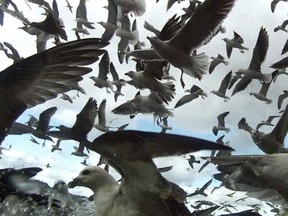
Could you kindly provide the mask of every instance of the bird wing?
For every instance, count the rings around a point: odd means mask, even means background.
[[[99,106],[98,113],[98,117],[99,123],[98,121],[99,125],[106,126],[106,115],[105,111],[106,107],[106,99],[104,99]]]
[[[86,21],[88,21],[87,16],[86,0],[80,0],[79,3],[79,4],[76,10],[76,18],[80,18]],[[88,28],[90,29],[94,29],[95,27],[90,24],[92,23],[84,22],[83,25]]]
[[[137,114],[139,110],[139,109],[136,104],[135,104],[131,101],[127,101],[129,102],[126,102],[120,105],[112,110],[112,113],[116,114],[125,115]]]
[[[84,135],[86,136],[91,130],[93,126],[95,119],[97,115],[97,104],[96,100],[91,97],[92,98],[89,98],[86,104],[83,108],[79,114],[77,114],[77,118],[75,123],[72,128],[72,132],[73,131],[78,134]]]
[[[242,118],[238,123],[238,128],[241,129],[242,129],[250,133],[252,133],[252,129],[253,130],[247,123],[245,118]]]
[[[185,95],[177,101],[176,105],[175,105],[174,109],[179,107],[191,101],[196,98],[195,95],[190,94],[186,94],[188,95]]]
[[[288,38],[285,43],[281,52],[281,55],[285,54],[288,50]]]
[[[233,40],[238,43],[240,44],[244,43],[244,41],[242,37],[237,33],[234,31],[234,36]]]
[[[228,86],[230,83],[232,76],[232,71],[230,71],[223,79],[221,82],[220,86],[218,91],[224,94],[225,95],[226,93],[226,89],[227,91]]]
[[[50,108],[49,108],[44,111],[40,114],[39,119],[38,125],[36,130],[45,133],[48,131],[48,127],[50,122],[51,117],[54,115],[57,110],[57,107],[52,107]]]
[[[110,62],[109,53],[107,52],[105,52],[101,59],[99,63],[99,71],[98,78],[103,79],[101,80],[106,80],[107,82],[108,78],[107,76],[108,74],[109,72],[110,74]]]
[[[243,77],[242,77],[240,81],[236,84],[235,88],[233,89],[232,96],[241,91],[242,91],[251,83],[252,79],[248,78],[245,76]]]
[[[0,120],[0,131],[6,130],[3,128],[9,128],[16,119],[26,108],[30,108],[36,105],[57,97],[57,94],[68,91],[70,85],[82,80],[82,76],[92,71],[92,69],[84,66],[91,64],[98,60],[98,56],[104,53],[104,50],[100,49],[109,44],[100,40],[91,38],[69,42],[55,47],[31,56],[16,63],[7,68],[0,73],[0,92],[1,104],[5,104],[5,106],[0,106],[0,111],[1,115]]]
[[[180,17],[176,17],[176,14],[168,20],[163,27],[157,37],[161,40],[166,41],[164,40],[169,40],[179,32],[179,31],[182,27],[180,20]]]
[[[285,136],[287,135],[288,129],[288,105],[286,105],[286,107],[279,120],[270,134],[280,143],[284,143]]]
[[[287,97],[288,97],[288,91],[284,91],[284,93],[278,96],[278,101],[277,105],[278,109],[281,109],[282,104],[284,99]]]
[[[189,54],[194,50],[204,43],[204,42],[212,37],[214,32],[221,24],[231,10],[234,5],[234,0],[207,0],[199,5],[195,10],[192,16],[178,33],[171,39],[171,43],[176,47],[183,50]]]
[[[270,66],[271,68],[278,69],[286,69],[284,68],[288,67],[288,57],[286,57],[282,59],[275,63]]]
[[[113,24],[113,25],[117,26],[117,6],[114,2],[113,0],[108,0],[108,14],[107,23]],[[108,28],[105,28],[105,30],[101,37],[103,41],[110,41],[110,40],[113,36],[115,31]]]
[[[231,112],[229,111],[223,113],[219,115],[218,115],[217,119],[218,121],[218,125],[221,126],[225,127],[225,123],[224,118]]]
[[[253,55],[249,66],[249,69],[252,69],[260,72],[262,63],[265,59],[269,45],[268,33],[267,32],[265,28],[261,27],[260,31],[259,32],[257,41],[253,51]]]

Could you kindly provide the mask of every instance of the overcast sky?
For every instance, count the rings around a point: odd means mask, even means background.
[[[226,126],[232,129],[225,137],[223,141],[230,141],[230,145],[236,150],[233,154],[263,154],[258,149],[247,132],[238,129],[237,124],[242,117],[246,117],[247,122],[254,128],[261,120],[265,120],[271,115],[278,115],[277,102],[278,95],[287,90],[288,76],[282,76],[277,79],[276,83],[272,83],[267,95],[274,101],[268,105],[248,94],[253,91],[258,92],[261,86],[258,81],[253,81],[247,89],[233,96],[230,101],[225,102],[220,98],[210,93],[211,90],[217,90],[223,78],[230,70],[234,72],[242,68],[248,68],[259,31],[262,26],[267,29],[269,36],[269,47],[266,59],[261,68],[263,73],[272,73],[273,69],[268,67],[285,56],[281,56],[281,51],[287,38],[287,33],[283,31],[273,32],[274,28],[282,23],[287,18],[288,4],[280,2],[273,14],[270,9],[270,1],[256,0],[239,0],[223,24],[226,28],[226,33],[215,36],[211,42],[198,49],[198,53],[204,52],[209,56],[223,55],[227,59],[225,43],[222,39],[226,37],[232,39],[234,30],[243,37],[245,46],[250,48],[242,54],[237,50],[233,50],[228,66],[220,64],[211,75],[206,74],[201,82],[184,74],[187,89],[195,84],[202,88],[209,96],[204,100],[200,98],[173,111],[174,117],[169,119],[169,124],[174,129],[168,133],[190,135],[215,141],[224,132],[219,132],[217,138],[212,132],[212,127],[217,124],[217,116],[226,111],[231,111],[226,118]],[[6,148],[12,143],[11,151],[3,151],[0,168],[11,167],[20,168],[30,166],[38,166],[44,169],[36,177],[52,185],[56,180],[61,179],[68,181],[75,177],[84,166],[80,163],[84,159],[70,155],[76,142],[64,141],[61,144],[63,151],[51,153],[51,142],[47,141],[45,147],[38,146],[29,141],[30,135],[20,136],[8,136],[3,144]],[[103,99],[107,98],[107,125],[116,126],[129,123],[128,129],[137,129],[151,131],[158,131],[162,129],[154,124],[152,115],[137,115],[133,120],[126,116],[118,116],[111,113],[112,109],[133,97],[138,90],[131,86],[127,86],[122,89],[125,96],[120,96],[117,103],[114,102],[113,94],[108,95],[105,89],[100,89],[93,86],[93,81],[87,78],[92,75],[98,76],[98,62],[93,65],[93,70],[80,84],[88,94],[75,99],[73,104],[59,99],[52,100],[28,110],[17,120],[22,123],[28,120],[29,113],[38,116],[44,109],[56,105],[58,110],[51,120],[52,125],[62,124],[70,126],[74,123],[77,114],[82,108],[89,97],[95,97],[99,105]],[[194,190],[186,187],[198,187],[211,178],[212,174],[216,172],[212,165],[201,173],[196,173],[201,165],[196,165],[196,171],[191,170],[186,160],[187,156],[156,160],[159,166],[170,165],[174,166],[173,170],[163,175],[169,179],[192,191]],[[145,42],[147,48],[151,47],[146,37],[153,35],[143,28],[144,21],[148,21],[160,30],[167,20],[176,13],[180,15],[184,12],[180,9],[189,5],[187,0],[180,4],[176,3],[167,13],[166,8],[167,0],[160,0],[156,5],[156,1],[148,0],[146,12],[143,16],[136,18],[141,40]],[[21,56],[26,57],[36,53],[35,38],[18,29],[23,23],[5,13],[4,26],[0,28],[0,42],[9,42],[16,48]],[[67,9],[65,1],[58,1],[60,16],[63,20],[69,40],[76,40],[75,35],[71,29],[77,25],[74,21],[77,4],[70,0],[73,7],[73,14]],[[123,74],[130,70],[135,70],[135,65],[132,61],[120,65],[117,56],[117,45],[119,38],[114,36],[107,48],[110,56],[121,78],[129,79]],[[106,21],[107,10],[102,8],[107,1],[87,1],[88,19],[93,22]],[[32,10],[22,1],[17,1],[18,7],[30,21],[42,21],[45,17],[38,15],[44,11],[31,3]],[[179,82],[180,70],[171,66],[170,72],[176,79],[176,95],[174,99],[167,107],[173,109],[176,103],[185,93]],[[13,63],[0,51],[0,70],[4,69]],[[95,30],[89,30],[91,37],[100,37],[104,30],[101,25],[95,24]],[[92,152],[86,163],[94,166],[98,161],[98,155]],[[89,139],[93,140],[102,133],[94,128],[89,135]],[[82,188],[75,188],[73,193],[91,194],[91,192]],[[270,132],[273,127],[261,127],[262,132]],[[195,155],[209,155],[211,152],[202,152]],[[71,97],[76,96],[76,91],[68,92]],[[48,163],[52,166],[48,169],[44,166]],[[144,95],[148,95],[148,91],[143,91]],[[231,90],[226,94],[231,97]],[[287,104],[285,100],[282,108]],[[135,18],[131,16],[131,21]]]

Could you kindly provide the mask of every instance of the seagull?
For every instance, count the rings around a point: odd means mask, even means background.
[[[92,166],[84,168],[77,177],[67,184],[72,188],[78,186],[82,186],[90,188],[94,193],[94,203],[98,206],[96,215],[107,215],[111,216],[128,215],[176,215],[191,215],[184,203],[187,194],[177,184],[170,182],[163,177],[158,170],[152,159],[156,157],[178,155],[196,151],[202,149],[211,149],[228,148],[209,141],[191,137],[170,134],[140,131],[127,131],[108,132],[97,137],[93,142],[90,149],[105,157],[108,163],[116,169],[122,176],[120,184],[105,170],[97,166]],[[100,203],[106,203],[102,206]]]
[[[73,140],[77,141],[81,144],[80,145],[76,152],[83,152],[85,146],[89,145],[90,142],[89,142],[87,138],[87,134],[91,131],[96,117],[97,115],[97,104],[96,100],[91,97],[90,97],[87,102],[83,108],[77,116],[77,118],[74,124],[71,128],[67,127],[68,126],[61,125],[57,127],[56,128],[60,129],[57,131],[49,131],[48,134],[49,135],[56,138],[63,140]]]
[[[285,20],[281,25],[274,28],[274,32],[276,32],[280,30],[285,31],[283,32],[288,32],[286,29],[286,27],[288,24],[288,20]]]
[[[72,99],[68,94],[64,93],[62,93],[60,97],[61,99],[67,101],[72,104],[73,103],[73,99],[76,99],[74,98]]]
[[[101,59],[99,63],[99,72],[98,77],[92,76],[88,77],[94,81],[94,86],[98,87],[99,88],[106,88],[106,91],[109,92],[108,89],[109,88],[112,92],[113,90],[113,86],[110,81],[109,81],[107,76],[110,71],[110,60],[108,52],[105,52]]]
[[[174,97],[175,91],[175,86],[172,82],[162,83],[161,82],[157,80],[157,78],[154,73],[155,68],[150,67],[148,66],[152,64],[147,64],[145,69],[143,71],[133,72],[135,71],[130,71],[124,74],[130,77],[133,81],[133,83],[141,89],[146,88],[147,88],[152,92],[157,92],[161,99],[166,103],[170,102]]]
[[[288,97],[288,90],[283,90],[283,93],[282,94],[278,96],[278,101],[277,105],[278,109],[281,109],[282,105],[284,99]]]
[[[17,122],[13,123],[11,128],[10,129],[8,134],[11,135],[20,135],[28,133],[30,133],[36,137],[45,140],[49,140],[52,142],[53,142],[52,138],[48,135],[48,132],[50,128],[49,124],[52,116],[56,113],[57,109],[57,107],[50,107],[42,112],[39,116],[39,120],[36,129],[33,128],[28,125]],[[37,144],[38,142],[33,138],[31,141]]]
[[[263,74],[261,71],[261,65],[262,63],[265,59],[269,45],[268,34],[265,28],[261,27],[259,32],[257,41],[253,51],[253,55],[249,66],[248,69],[241,69],[237,72],[243,73],[244,77],[241,78],[241,79],[236,85],[232,93],[232,96],[238,92],[242,91],[243,90],[251,83],[252,79],[257,79],[261,81],[261,82],[268,83],[272,80],[272,75],[270,74]]]
[[[236,191],[242,191],[246,192],[246,195],[262,200],[268,201],[277,204],[281,204],[287,207],[288,201],[288,184],[286,176],[288,175],[287,171],[284,167],[286,166],[288,159],[287,154],[280,153],[278,154],[254,155],[238,155],[219,157],[212,157],[204,158],[215,164],[217,164],[222,173],[213,176],[222,181],[226,188]]]
[[[230,130],[230,129],[226,127],[225,128],[225,123],[224,119],[230,112],[228,111],[223,113],[219,115],[218,114],[217,121],[218,119],[218,124],[217,126],[213,126],[212,130],[214,135],[217,136],[219,130],[222,130],[226,132],[227,134]]]
[[[94,124],[93,126],[97,129],[103,132],[108,132],[109,130],[109,129],[106,125],[106,115],[105,111],[106,107],[106,101],[107,103],[106,99],[104,99],[99,106],[98,110],[97,114],[98,112],[98,124]]]
[[[238,123],[238,128],[242,130],[246,131],[252,135],[252,134],[254,131],[254,129],[250,127],[248,123],[246,122],[246,118],[243,117],[243,119],[242,117]]]
[[[102,21],[98,22],[105,30],[101,37],[102,40],[106,41],[110,41],[114,34],[117,28],[117,12],[118,14],[117,6],[113,0],[108,0],[108,4],[107,8],[108,10],[108,14],[107,21],[105,22]]]
[[[129,41],[129,43],[135,46],[139,41],[139,30],[137,28],[137,24],[136,19],[135,19],[132,24],[132,28],[130,32],[130,28],[127,32],[127,30],[122,28],[118,26],[117,27],[115,31],[115,34],[119,37],[123,39],[124,38]]]
[[[203,100],[206,97],[208,97],[207,93],[204,92],[201,88],[196,85],[194,85],[189,89],[185,90],[185,92],[189,92],[189,94],[185,95],[177,101],[176,106],[175,104],[174,109],[179,107],[199,97],[200,95]]]
[[[56,143],[56,145],[52,145],[51,153],[52,152],[53,152],[57,150],[58,151],[62,151],[62,148],[60,148],[61,139],[58,139]]]
[[[204,184],[201,188],[197,188],[194,192],[188,195],[187,197],[193,197],[191,196],[201,195],[207,197],[208,195],[204,192],[211,184],[213,180],[214,179],[210,179],[209,181]]]
[[[65,181],[61,180],[59,180],[54,184],[53,188],[53,192],[51,196],[49,198],[48,206],[48,210],[51,208],[52,200],[56,200],[60,202],[60,204],[59,204],[62,211],[68,209],[73,209],[75,205],[75,204],[70,194],[69,195],[68,187]]]
[[[46,101],[57,97],[57,94],[68,91],[67,86],[82,80],[82,76],[92,71],[92,69],[84,66],[91,64],[98,60],[98,56],[105,52],[101,48],[105,47],[108,43],[95,38],[96,39],[91,38],[65,43],[37,54],[30,56],[3,70],[0,74],[0,144],[3,141],[7,133],[14,122],[27,108],[33,107]]]
[[[228,65],[228,61],[225,61],[225,58],[220,54],[219,53],[217,57],[211,57],[212,60],[210,64],[209,70],[209,74],[211,74],[213,72],[217,65],[220,65],[218,64],[222,63],[227,66]]]
[[[86,0],[80,0],[79,3],[79,4],[76,10],[76,16],[77,28],[84,28],[82,27],[83,25],[87,28],[91,29],[95,29],[95,27],[91,24],[95,24],[93,22],[89,22],[87,18],[87,13]]]
[[[211,38],[208,37],[213,33],[226,17],[231,10],[234,4],[234,0],[207,0],[197,7],[192,16],[186,23],[181,30],[178,31],[174,37],[167,41],[163,41],[156,37],[147,37],[155,51],[161,58],[167,61],[173,65],[173,66],[181,69],[181,71],[191,76],[201,80],[203,75],[206,74],[209,69],[209,65],[208,56],[203,53],[196,55],[190,55],[194,51],[206,41]],[[185,85],[182,79],[182,87]]]
[[[165,107],[163,100],[155,93],[150,93],[148,96],[136,95],[135,98],[124,103],[113,109],[112,111],[114,114],[127,115],[134,115],[134,116],[139,113],[148,114],[148,113],[152,113],[155,119],[157,117],[173,116],[173,113]]]
[[[66,0],[67,5],[66,6],[69,10],[72,14],[73,13],[72,8],[73,8],[70,4],[68,0]]]
[[[234,30],[234,37],[232,39],[224,38],[223,41],[225,41],[226,45],[226,49],[228,58],[230,59],[233,47],[234,48],[235,48],[239,49],[241,53],[244,53],[244,50],[250,50],[246,47],[245,47],[242,45],[244,42],[243,38],[237,33]]]
[[[256,130],[260,130],[258,129],[264,125],[271,126],[275,126],[271,123],[274,118],[277,118],[281,116],[278,115],[276,116],[269,116],[267,120],[263,121],[262,121],[257,125]]]
[[[47,10],[47,15],[44,21],[40,22],[32,22],[30,23],[30,27],[33,27],[39,29],[48,34],[52,34],[52,35],[61,37],[63,40],[67,41],[67,35],[63,27],[60,22],[59,18],[53,11]]]
[[[125,81],[123,80],[125,79],[119,79],[119,77],[114,65],[113,62],[110,62],[110,72],[112,76],[113,80],[111,83],[112,84],[116,86],[116,91],[114,91],[114,99],[116,103],[117,101],[119,96],[123,96],[122,92],[121,94],[122,87],[126,85]]]
[[[186,159],[188,160],[188,163],[193,170],[194,168],[193,164],[196,163],[200,164],[200,160],[196,160],[195,156],[193,155],[189,155],[190,158]]]
[[[224,102],[228,102],[226,101],[230,100],[230,97],[226,96],[226,91],[228,87],[232,77],[232,71],[230,71],[223,79],[221,82],[220,86],[218,90],[213,90],[210,92],[224,99]]]
[[[84,166],[88,166],[86,158],[84,158],[84,160],[80,163],[83,164]]]
[[[254,96],[256,98],[261,101],[263,101],[267,104],[271,104],[272,103],[272,99],[267,98],[267,96],[266,96],[271,83],[274,78],[278,72],[279,71],[274,71],[272,74],[272,78],[270,82],[267,83],[263,82],[260,90],[259,93],[255,92],[250,92],[249,94]]]

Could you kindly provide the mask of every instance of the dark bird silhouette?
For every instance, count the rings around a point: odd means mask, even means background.
[[[82,76],[92,71],[92,69],[84,66],[91,64],[98,60],[98,56],[106,52],[100,48],[102,48],[109,44],[98,39],[86,39],[84,40],[73,41],[65,44],[54,47],[45,51],[31,56],[18,62],[3,70],[0,74],[0,143],[2,142],[14,121],[27,109],[54,98],[60,93],[68,91],[71,84],[76,83],[82,80]]]
[[[200,160],[196,160],[195,156],[193,155],[189,155],[190,158],[186,159],[188,160],[188,163],[192,169],[194,169],[194,165],[192,164],[196,163],[200,164]]]
[[[74,140],[79,142],[80,144],[78,150],[75,152],[82,152],[83,154],[84,147],[88,147],[90,142],[87,139],[87,134],[92,130],[95,119],[97,115],[97,109],[98,109],[96,100],[92,98],[89,98],[87,102],[83,108],[77,116],[77,118],[74,124],[71,128],[61,125],[57,127],[56,128],[60,129],[57,131],[49,131],[48,134],[53,137],[63,140]]]
[[[214,179],[210,179],[209,181],[205,183],[202,187],[197,189],[192,193],[187,196],[190,197],[198,195],[201,195],[207,197],[205,196],[209,196],[205,193],[205,191],[211,184],[213,180]]]

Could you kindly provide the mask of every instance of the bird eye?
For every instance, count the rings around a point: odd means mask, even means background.
[[[89,170],[85,170],[81,173],[84,175],[87,175],[91,172]]]

